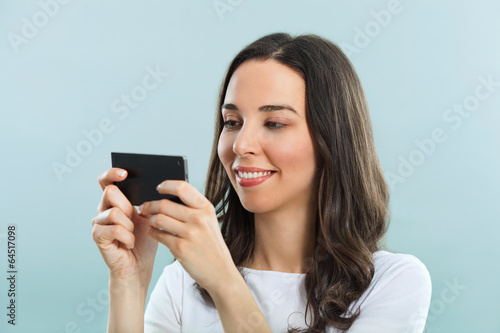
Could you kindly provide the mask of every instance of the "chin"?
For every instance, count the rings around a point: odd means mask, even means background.
[[[240,201],[243,207],[248,211],[255,214],[259,214],[268,212],[272,211],[275,205],[267,198],[241,198],[240,196]]]

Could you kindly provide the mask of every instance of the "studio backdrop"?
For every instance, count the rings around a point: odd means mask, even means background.
[[[0,1],[0,173],[1,177],[0,252],[0,332],[105,332],[108,312],[108,271],[91,236],[91,222],[102,194],[96,177],[111,166],[111,151],[187,156],[190,182],[203,192],[213,136],[214,117],[218,90],[229,62],[242,47],[262,36],[276,31],[297,34],[313,33],[332,40],[344,50],[358,72],[368,100],[377,149],[391,193],[391,218],[385,246],[389,251],[414,254],[428,267],[432,280],[432,300],[427,321],[428,333],[500,333],[499,247],[500,217],[500,2],[495,0],[461,1],[448,0],[306,1],[223,0],[167,1],[109,1],[31,0],[27,1]],[[160,244],[149,293],[172,256],[167,248]]]

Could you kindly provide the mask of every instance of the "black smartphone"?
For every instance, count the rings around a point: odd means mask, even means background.
[[[187,161],[186,157],[180,156],[159,155],[111,152],[112,167],[126,169],[128,174],[126,179],[122,181],[114,183],[122,192],[134,206],[138,206],[147,201],[167,199],[183,204],[177,196],[160,194],[156,189],[157,185],[166,180],[188,180]]]

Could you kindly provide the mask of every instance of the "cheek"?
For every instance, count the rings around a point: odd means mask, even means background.
[[[274,157],[273,160],[276,166],[282,168],[285,175],[291,172],[294,174],[298,173],[302,174],[305,173],[309,173],[315,169],[315,156],[311,140],[299,140],[297,136],[287,142],[282,144],[272,145],[268,147],[269,155]]]
[[[226,134],[222,133],[219,138],[219,141],[217,150],[219,158],[222,163],[226,169],[227,172],[227,163],[230,163],[232,159],[233,153],[232,149],[233,143],[230,137]],[[231,167],[231,165],[228,166]]]

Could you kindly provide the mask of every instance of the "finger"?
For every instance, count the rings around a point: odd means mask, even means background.
[[[133,212],[133,207],[129,201],[116,185],[108,185],[104,190],[102,197],[97,209],[98,213],[104,212],[110,208],[116,207],[123,211],[126,216],[130,218]]]
[[[122,210],[116,207],[111,208],[98,214],[92,221],[92,227],[96,224],[107,225],[121,225],[130,232],[134,232],[134,224],[125,214]]]
[[[156,228],[151,228],[149,232],[150,237],[163,244],[168,247],[170,251],[176,259],[177,257],[178,259],[177,247],[178,242],[180,238],[171,234],[167,232],[165,232]]]
[[[170,217],[163,214],[156,214],[151,216],[148,220],[149,224],[153,227],[169,233],[179,237],[184,237],[186,225],[180,221]]]
[[[156,214],[162,214],[167,215],[173,218],[183,222],[188,221],[192,213],[192,208],[190,208],[180,204],[167,199],[162,199],[160,200],[144,202],[139,208],[142,216],[150,216]]]
[[[185,181],[179,180],[167,180],[158,185],[157,189],[159,193],[164,194],[171,194],[179,197],[183,203],[189,207],[196,208],[201,208],[205,206],[210,203],[206,197],[202,194],[192,185]]]
[[[101,246],[105,246],[109,245],[115,241],[118,241],[126,246],[126,248],[131,249],[134,247],[135,238],[134,234],[126,229],[121,225],[105,225],[95,224],[92,231],[92,236],[96,244]]]
[[[123,181],[127,176],[127,172],[125,169],[117,168],[110,168],[98,176],[98,181],[102,189],[104,190],[108,185],[113,184],[113,182],[119,181]]]

